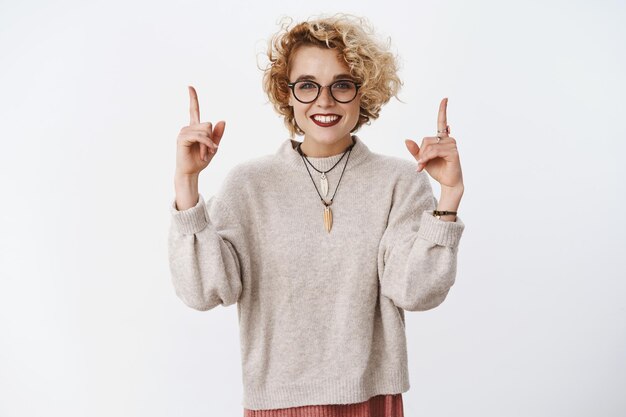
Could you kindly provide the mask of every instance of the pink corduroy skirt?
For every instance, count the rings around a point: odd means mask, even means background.
[[[374,396],[363,402],[353,404],[323,405],[302,406],[289,408],[265,410],[254,410],[244,409],[244,417],[404,417],[403,408],[402,393]]]

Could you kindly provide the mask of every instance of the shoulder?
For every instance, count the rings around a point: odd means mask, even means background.
[[[244,186],[247,184],[253,184],[257,181],[262,181],[264,174],[268,173],[273,169],[274,163],[274,157],[271,155],[263,155],[240,162],[234,165],[225,176],[225,182],[227,185],[240,186]]]
[[[261,188],[264,181],[268,181],[269,175],[264,175],[260,173],[267,171],[267,166],[271,164],[271,158],[268,156],[260,156],[237,163],[228,170],[222,181],[215,195],[215,200],[219,202],[223,207],[227,208],[228,213],[237,219],[249,219],[257,192]]]
[[[433,189],[429,174],[424,170],[417,172],[417,160],[395,156],[378,154],[373,154],[371,162],[376,166],[375,170],[375,178],[379,178],[384,183],[388,193],[387,197],[390,205],[389,209],[395,213],[395,216],[410,218],[419,215],[426,209],[433,209],[435,204]]]
[[[415,170],[417,164],[415,160],[410,160],[407,158],[390,155],[383,154],[372,152],[370,156],[371,160],[376,163],[395,170],[401,170],[405,172],[410,169]]]
[[[429,176],[425,170],[418,172],[416,171],[417,163],[416,159],[411,159],[390,155],[388,155],[372,152],[369,158],[369,162],[372,166],[377,175],[381,175],[389,181],[400,187],[409,185],[413,187],[417,184],[424,186],[430,185]]]
[[[232,205],[237,205],[247,200],[255,195],[258,191],[263,189],[264,185],[277,176],[273,172],[275,164],[273,155],[264,155],[256,157],[237,163],[229,169],[224,178],[218,193],[219,198],[227,201]]]

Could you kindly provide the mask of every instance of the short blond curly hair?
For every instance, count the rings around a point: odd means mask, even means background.
[[[269,41],[267,51],[269,62],[263,72],[263,88],[276,111],[284,117],[284,122],[292,137],[305,134],[296,123],[293,107],[289,106],[290,90],[288,86],[291,58],[297,49],[302,46],[316,46],[324,48],[336,49],[340,58],[344,60],[352,76],[362,85],[360,89],[361,96],[359,120],[351,132],[355,132],[364,124],[369,124],[370,120],[378,118],[381,109],[393,96],[397,97],[402,84],[398,76],[398,60],[389,50],[389,46],[379,41],[365,18],[340,13],[329,17],[320,17],[299,23],[289,29],[292,19],[283,17],[280,24],[281,28]]]

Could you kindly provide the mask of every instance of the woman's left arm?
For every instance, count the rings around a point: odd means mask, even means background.
[[[447,98],[441,100],[437,122],[437,137],[424,137],[421,147],[411,140],[406,141],[407,148],[418,162],[417,171],[422,173],[423,169],[441,185],[441,196],[439,202],[433,195],[429,180],[426,175],[417,175],[418,184],[404,185],[409,191],[402,191],[393,204],[387,227],[382,239],[379,254],[379,275],[382,294],[391,299],[395,305],[409,311],[419,311],[431,309],[443,302],[455,280],[458,244],[464,229],[464,224],[455,214],[443,215],[437,218],[433,216],[433,209],[440,211],[457,211],[464,189],[459,157],[455,139],[449,136],[450,130],[447,121]]]
[[[390,299],[396,306],[408,311],[421,311],[431,309],[442,303],[455,281],[457,266],[457,255],[458,247],[465,225],[458,215],[454,221],[439,219],[433,216],[433,209],[451,209],[455,207],[443,206],[445,196],[438,202],[433,193],[429,178],[425,173],[405,174],[397,182],[394,189],[388,221],[379,245],[378,256],[379,281],[381,294]]]

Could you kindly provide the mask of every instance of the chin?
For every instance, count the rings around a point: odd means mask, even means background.
[[[324,134],[322,135],[309,135],[310,139],[321,144],[331,145],[340,142],[345,136],[345,134],[339,135],[340,136],[329,134]]]
[[[339,129],[322,128],[316,125],[309,130],[308,135],[310,138],[318,142],[328,144],[332,144],[340,141],[346,137],[351,135],[351,132]]]

